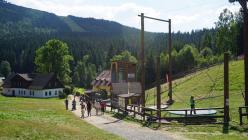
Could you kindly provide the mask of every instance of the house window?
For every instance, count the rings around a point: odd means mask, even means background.
[[[31,89],[30,91],[30,97],[32,94]]]
[[[57,95],[57,89],[55,92],[55,95]]]
[[[25,91],[23,91],[24,96],[25,95]]]
[[[33,92],[33,97],[34,95],[34,90]]]
[[[51,91],[49,91],[49,96],[51,96]]]
[[[47,92],[45,92],[45,96],[47,96]]]

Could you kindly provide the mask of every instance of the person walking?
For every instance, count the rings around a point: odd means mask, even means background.
[[[101,101],[101,105],[100,103],[102,115],[104,115],[105,110],[105,106],[106,106],[105,102]]]
[[[75,95],[74,98],[72,102],[72,111],[75,110],[76,110],[76,104]]]
[[[67,96],[65,102],[66,110],[68,110],[68,106],[69,102]]]
[[[88,117],[91,116],[91,112],[92,106],[90,101],[87,101],[87,107]]]
[[[85,105],[83,101],[82,100],[80,106],[81,104],[81,118],[84,118],[85,110]]]
[[[191,96],[190,99],[190,105],[191,107],[190,114],[191,116],[193,111],[195,115],[196,114],[195,105],[195,101],[194,96]]]
[[[100,103],[97,101],[95,101],[94,107],[96,111],[96,115],[98,116],[99,109],[100,107]]]

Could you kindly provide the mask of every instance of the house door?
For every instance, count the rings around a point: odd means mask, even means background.
[[[12,96],[15,96],[15,90],[12,90]]]

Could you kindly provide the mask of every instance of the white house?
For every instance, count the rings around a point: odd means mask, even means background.
[[[5,78],[4,77],[0,77],[0,85],[1,87]]]
[[[59,93],[59,92],[63,92],[64,87],[62,83],[57,79],[54,73],[40,74],[41,73],[24,74],[14,73],[7,77],[5,81],[4,79],[3,90],[3,94],[7,96],[13,96],[30,97],[45,98],[54,97],[58,97]]]

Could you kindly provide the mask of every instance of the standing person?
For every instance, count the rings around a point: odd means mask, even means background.
[[[69,102],[67,96],[65,102],[66,110],[68,110],[68,106]]]
[[[72,111],[75,110],[76,110],[76,104],[75,95],[74,98],[72,102]]]
[[[88,117],[91,116],[91,110],[92,106],[90,101],[87,101],[87,105]]]
[[[80,106],[81,104],[81,118],[84,118],[85,110],[85,106],[83,101],[82,100]]]
[[[96,111],[96,115],[98,116],[98,112],[100,107],[98,106],[100,106],[99,103],[100,102],[95,101],[94,106],[94,107]]]
[[[83,102],[83,98],[82,95],[80,95],[79,102]]]
[[[191,107],[190,114],[191,116],[193,111],[195,115],[196,114],[195,105],[195,101],[194,96],[191,96],[190,99],[190,105]]]
[[[101,111],[103,115],[105,111],[105,102],[101,101],[100,107],[101,105]]]

